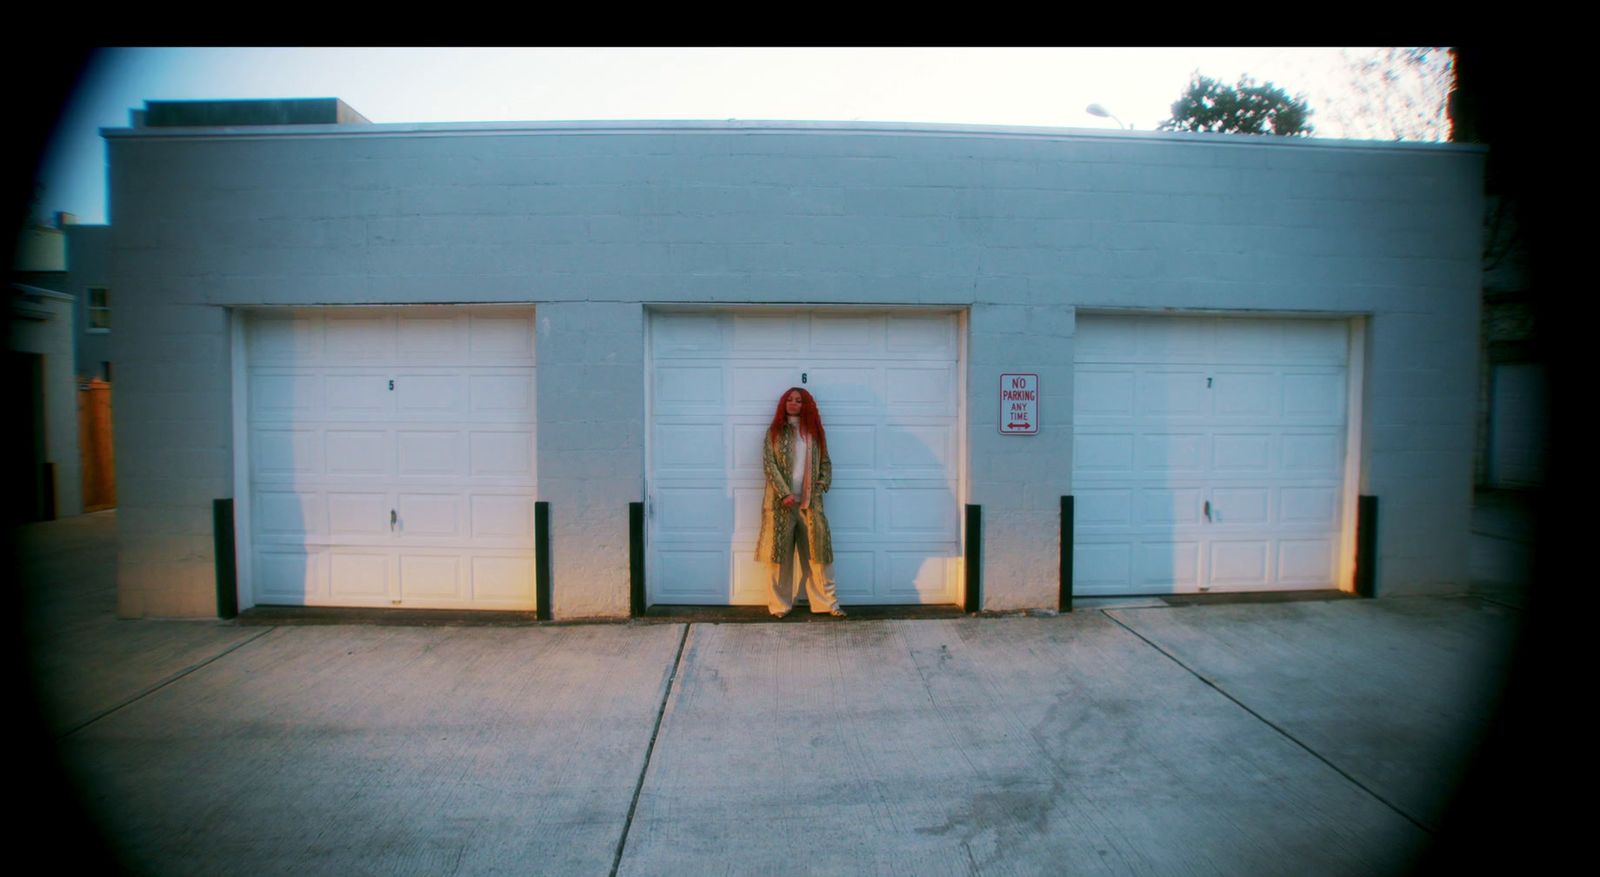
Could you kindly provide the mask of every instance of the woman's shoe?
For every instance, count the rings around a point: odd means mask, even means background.
[[[774,619],[783,619],[788,613],[788,609],[783,611],[774,611],[770,613]]]
[[[841,618],[847,617],[847,613],[840,606],[836,606],[827,613],[833,617]]]

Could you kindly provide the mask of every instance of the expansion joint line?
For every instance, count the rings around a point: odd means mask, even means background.
[[[1425,833],[1431,835],[1433,830],[1345,770],[1283,728],[1235,697],[1212,680],[1186,664],[1176,656],[1102,608],[1103,615],[1138,638],[1246,712],[1333,770],[1348,781]]]
[[[275,631],[277,627],[269,627],[257,634],[239,642],[211,657],[176,672],[84,720],[76,725],[58,734],[58,739],[64,739],[140,700],[239,649]]]
[[[643,762],[638,776],[622,831],[617,844],[610,873],[611,877],[617,876],[647,773],[650,766],[665,711],[677,683],[687,639],[692,623],[686,623],[681,634],[672,668],[665,685]]]

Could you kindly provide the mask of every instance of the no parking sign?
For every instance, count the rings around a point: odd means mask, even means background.
[[[1038,376],[1034,374],[1002,374],[1000,382],[1000,433],[1010,435],[1029,435],[1038,433]]]

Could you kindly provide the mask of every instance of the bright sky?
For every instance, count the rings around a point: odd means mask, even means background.
[[[101,54],[63,117],[52,152],[42,168],[37,216],[71,211],[80,223],[106,223],[103,127],[127,127],[130,111],[148,100],[338,97],[375,123],[643,119],[731,119],[934,122],[1079,128],[1116,128],[1116,122],[1087,114],[1086,106],[1097,102],[1135,129],[1153,130],[1196,71],[1232,83],[1243,73],[1309,98],[1318,137],[1363,136],[1334,117],[1349,77],[1339,49],[1215,48],[918,48],[520,49],[259,48],[115,49]]]

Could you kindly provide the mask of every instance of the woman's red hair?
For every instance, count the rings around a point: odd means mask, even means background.
[[[779,443],[788,420],[785,401],[791,393],[799,392],[802,406],[798,416],[798,427],[800,434],[816,442],[820,452],[826,450],[826,438],[819,410],[812,395],[805,389],[798,387],[791,387],[780,395],[774,417],[767,432],[767,439],[775,448]]]

